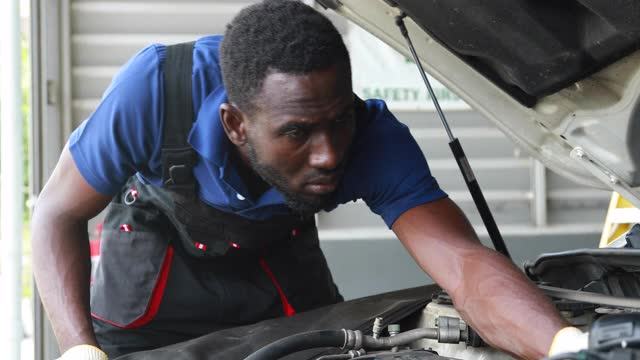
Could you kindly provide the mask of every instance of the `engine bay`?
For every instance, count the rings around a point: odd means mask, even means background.
[[[587,249],[542,255],[535,260],[524,264],[526,275],[551,297],[557,308],[570,324],[589,333],[589,348],[583,352],[552,357],[548,359],[640,359],[640,250],[625,248],[621,249]],[[449,296],[440,290],[431,294],[431,299],[426,306],[399,320],[388,322],[382,317],[376,317],[371,325],[370,333],[357,330],[343,330],[345,338],[341,353],[322,354],[318,357],[290,357],[297,359],[334,360],[343,359],[381,359],[407,360],[430,359],[479,359],[506,360],[514,358],[489,346],[464,321],[454,307]],[[287,347],[287,339],[282,339],[250,355],[246,360],[280,359],[272,353],[271,357],[262,351],[275,344],[282,349]],[[311,333],[293,335],[290,339],[297,336],[312,336]]]

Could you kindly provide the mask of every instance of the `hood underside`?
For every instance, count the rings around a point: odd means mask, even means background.
[[[609,0],[534,1],[526,0],[320,0],[322,5],[333,10],[354,22],[406,56],[410,56],[407,45],[395,22],[397,15],[406,14],[405,23],[425,70],[489,119],[520,146],[553,170],[579,183],[616,190],[640,208],[640,196],[636,188],[640,185],[640,146],[635,145],[635,139],[640,137],[640,31],[640,2],[633,0]]]

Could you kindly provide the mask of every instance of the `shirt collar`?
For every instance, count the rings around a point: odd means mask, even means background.
[[[225,89],[221,86],[219,86],[207,96],[200,107],[196,120],[189,135],[188,141],[196,152],[202,157],[220,167],[224,167],[226,164],[231,144],[225,133],[220,120],[219,109],[220,105],[228,101]]]

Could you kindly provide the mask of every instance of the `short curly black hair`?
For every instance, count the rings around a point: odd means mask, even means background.
[[[334,65],[344,65],[344,75],[352,79],[348,52],[340,34],[330,20],[308,5],[296,0],[266,0],[245,8],[228,24],[220,49],[220,61],[223,81],[229,100],[245,112],[253,112],[255,96],[260,92],[264,80],[271,70],[291,74],[305,74],[313,71],[326,69]]]

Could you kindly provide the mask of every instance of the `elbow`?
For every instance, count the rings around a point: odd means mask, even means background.
[[[33,241],[36,242],[42,237],[38,235],[43,231],[47,232],[47,229],[55,219],[56,212],[50,201],[43,197],[39,197],[35,203],[32,213],[31,218],[31,229],[32,233]]]
[[[62,207],[55,201],[46,197],[42,197],[37,200],[33,209],[31,221],[31,231],[34,256],[41,249],[47,249],[54,245],[53,243],[62,239],[68,239],[74,228],[81,224],[78,220],[71,215],[64,207]]]

